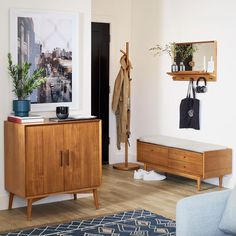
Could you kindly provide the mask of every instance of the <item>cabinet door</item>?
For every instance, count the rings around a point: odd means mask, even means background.
[[[84,122],[86,123],[64,124],[64,136],[65,158],[65,191],[74,190],[82,188],[88,188],[100,186],[101,180],[101,137],[100,122]]]
[[[26,190],[27,196],[33,196],[43,194],[58,192],[64,191],[64,173],[63,160],[61,156],[61,150],[63,150],[63,125],[51,125],[49,126],[30,126],[26,128]]]
[[[44,193],[53,193],[60,192],[64,191],[64,173],[63,152],[64,148],[63,147],[63,125],[49,125],[47,126],[43,126],[43,144],[44,168]]]
[[[32,196],[42,194],[44,194],[44,180],[43,159],[43,130],[42,126],[36,126],[34,127],[27,127],[26,130],[26,196]]]

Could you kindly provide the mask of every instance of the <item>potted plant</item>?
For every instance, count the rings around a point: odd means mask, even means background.
[[[179,61],[180,67],[180,71],[184,71],[185,70],[185,66],[184,63],[188,58],[193,56],[193,53],[197,51],[197,46],[193,44],[189,44],[183,43],[185,44],[176,44],[176,47],[175,47],[177,58],[178,58],[180,62]]]
[[[18,99],[17,100],[13,100],[13,110],[16,116],[20,116],[22,117],[27,116],[29,115],[30,107],[30,100],[28,99],[29,95],[34,91],[32,90],[39,88],[46,80],[46,78],[43,78],[44,71],[43,67],[36,70],[30,76],[29,72],[31,65],[31,63],[27,62],[25,62],[21,65],[17,64],[15,65],[13,64],[11,55],[9,52],[8,57],[8,68],[9,74],[11,77],[13,81],[13,91]]]

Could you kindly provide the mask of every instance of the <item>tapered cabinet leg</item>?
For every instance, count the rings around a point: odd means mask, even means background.
[[[219,189],[221,190],[222,189],[223,177],[224,176],[219,176]]]
[[[197,181],[197,190],[200,191],[201,189],[201,178],[198,178]]]
[[[72,195],[74,195],[74,200],[77,200],[77,194],[76,193]]]
[[[9,202],[8,209],[11,210],[12,208],[14,195],[15,194],[11,193],[9,195]]]
[[[99,204],[98,195],[97,189],[93,189],[94,205],[95,204],[96,209],[98,209],[99,208]]]
[[[32,218],[32,207],[33,199],[28,199],[27,202],[28,203],[27,208],[27,220],[31,220]]]

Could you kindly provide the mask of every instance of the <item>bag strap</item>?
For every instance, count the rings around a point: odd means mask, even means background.
[[[189,82],[187,93],[187,97],[186,95],[187,98],[191,98],[191,94],[193,99],[194,97],[194,100],[196,96],[195,95],[195,90],[193,84],[193,79],[191,78]]]
[[[192,93],[194,100],[196,98],[194,85],[194,81],[195,80],[191,79],[191,83]]]
[[[189,81],[187,93],[186,98],[190,98],[190,81]]]

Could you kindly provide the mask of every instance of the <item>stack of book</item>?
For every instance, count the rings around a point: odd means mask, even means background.
[[[42,116],[38,115],[30,115],[27,117],[22,117],[11,115],[8,116],[8,121],[18,123],[24,124],[27,123],[40,123],[44,122],[44,118]]]

